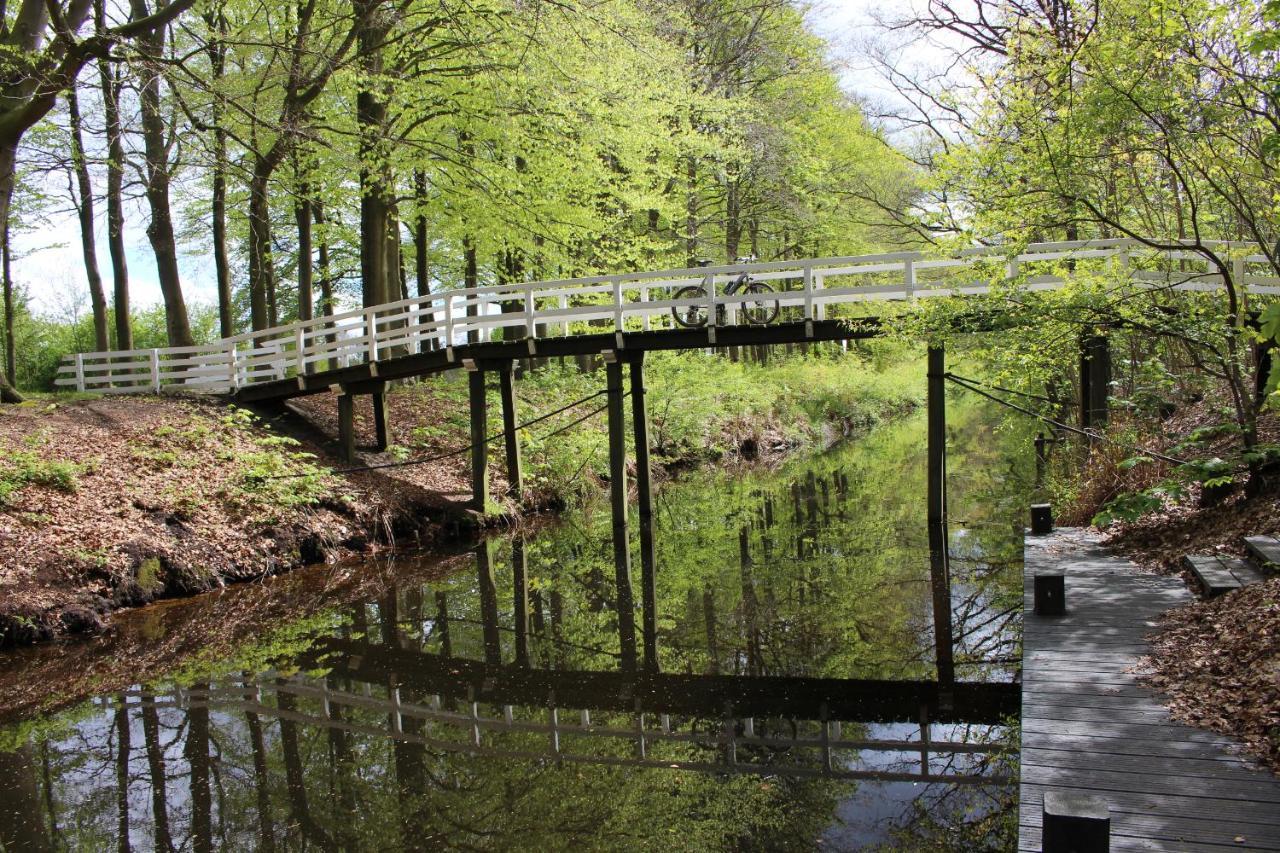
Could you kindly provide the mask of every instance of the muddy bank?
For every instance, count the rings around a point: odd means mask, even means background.
[[[339,478],[326,470],[339,462],[329,454],[322,433],[296,440],[293,427],[206,399],[106,398],[62,403],[43,401],[0,409],[0,646],[23,645],[63,634],[100,632],[110,611],[198,593],[316,563],[324,563],[398,544],[430,544],[473,534],[480,521],[465,505],[470,497],[462,465],[437,465],[409,480],[368,471]]]

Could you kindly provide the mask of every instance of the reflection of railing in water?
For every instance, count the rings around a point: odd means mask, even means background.
[[[935,772],[929,763],[940,756],[987,755],[1001,751],[999,744],[931,740],[927,708],[921,708],[920,740],[844,739],[842,721],[826,719],[793,721],[795,736],[787,738],[757,734],[755,717],[722,716],[715,738],[692,730],[682,731],[667,713],[633,712],[634,726],[625,728],[593,725],[590,709],[577,709],[578,723],[561,722],[566,709],[554,706],[539,709],[548,715],[545,722],[517,718],[517,707],[503,704],[501,717],[483,716],[478,701],[469,701],[467,714],[448,709],[442,695],[430,695],[428,704],[402,701],[400,689],[388,687],[386,699],[374,694],[373,686],[366,682],[362,693],[335,689],[325,680],[298,676],[286,679],[263,676],[259,681],[202,688],[179,689],[164,697],[133,690],[122,695],[128,707],[206,708],[212,711],[249,713],[315,727],[368,735],[455,753],[510,759],[672,769],[708,773],[738,773],[803,778],[994,785],[1007,784],[1010,778],[1000,773]],[[918,755],[917,770],[852,769],[842,760],[854,752],[901,753]],[[633,756],[570,752],[563,741],[576,738],[608,742],[631,742]],[[713,750],[719,759],[713,762],[654,756],[651,751],[665,743],[684,743]],[[773,756],[796,750],[815,753],[813,765],[743,761],[739,751],[766,750]],[[543,735],[546,749],[509,748],[485,741],[485,732]],[[335,706],[378,712],[387,715],[387,728],[335,716]],[[281,695],[320,702],[318,714],[283,708],[278,701]],[[433,736],[414,731],[414,723],[443,724],[466,739]],[[816,724],[818,736],[800,736],[803,723]],[[263,692],[276,694],[277,704],[263,702]]]

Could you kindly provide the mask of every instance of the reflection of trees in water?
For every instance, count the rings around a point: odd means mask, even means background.
[[[183,693],[181,707],[165,707],[173,699],[132,694],[127,705],[115,701],[101,718],[108,730],[121,725],[134,734],[144,715],[154,714],[166,771],[153,776],[144,753],[112,737],[49,742],[50,774],[42,780],[36,747],[0,754],[4,793],[0,814],[0,838],[6,850],[53,850],[56,844],[48,823],[55,803],[62,821],[57,849],[131,849],[128,833],[112,838],[111,827],[132,827],[132,844],[159,849],[275,849],[370,850],[460,847],[543,849],[675,846],[685,849],[808,847],[802,841],[816,837],[849,782],[756,775],[721,775],[675,770],[640,771],[607,763],[627,754],[609,739],[577,739],[572,748],[601,763],[520,761],[450,751],[387,737],[391,730],[439,737],[438,725],[423,720],[389,719],[384,709],[330,705],[288,691],[284,679],[232,685],[236,700],[202,687]],[[516,752],[546,748],[541,734],[512,731],[486,734],[486,742]],[[654,761],[702,761],[705,748],[692,743],[654,743]],[[595,729],[625,728],[625,716],[606,711],[593,716]],[[260,712],[235,711],[252,696]],[[342,721],[345,729],[312,723],[307,719]],[[515,709],[516,722],[538,711]]]

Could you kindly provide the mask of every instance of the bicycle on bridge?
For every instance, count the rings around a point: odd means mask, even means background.
[[[747,323],[755,325],[767,325],[775,320],[779,312],[779,302],[775,299],[767,299],[764,294],[774,294],[773,288],[765,282],[754,280],[745,270],[723,289],[723,295],[747,294],[760,295],[759,299],[746,300],[741,303],[741,311]],[[686,328],[701,328],[707,324],[708,312],[705,302],[707,295],[706,285],[687,285],[675,291],[673,299],[700,299],[704,304],[672,307],[672,316],[677,324]],[[725,305],[716,305],[716,325],[724,325]],[[753,263],[758,259],[754,256],[742,256],[735,259],[736,264]]]

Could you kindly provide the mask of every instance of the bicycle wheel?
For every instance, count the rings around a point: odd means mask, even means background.
[[[673,307],[672,315],[677,325],[687,328],[701,328],[707,324],[707,310],[705,305],[706,291],[702,286],[688,285],[676,291],[673,298],[678,300],[689,299],[698,299],[703,301],[699,304]]]
[[[779,304],[775,299],[761,299],[748,300],[742,303],[742,312],[745,319],[749,324],[762,325],[770,323],[778,316]],[[765,283],[752,281],[745,286],[743,292],[749,294],[774,294],[773,289]]]

